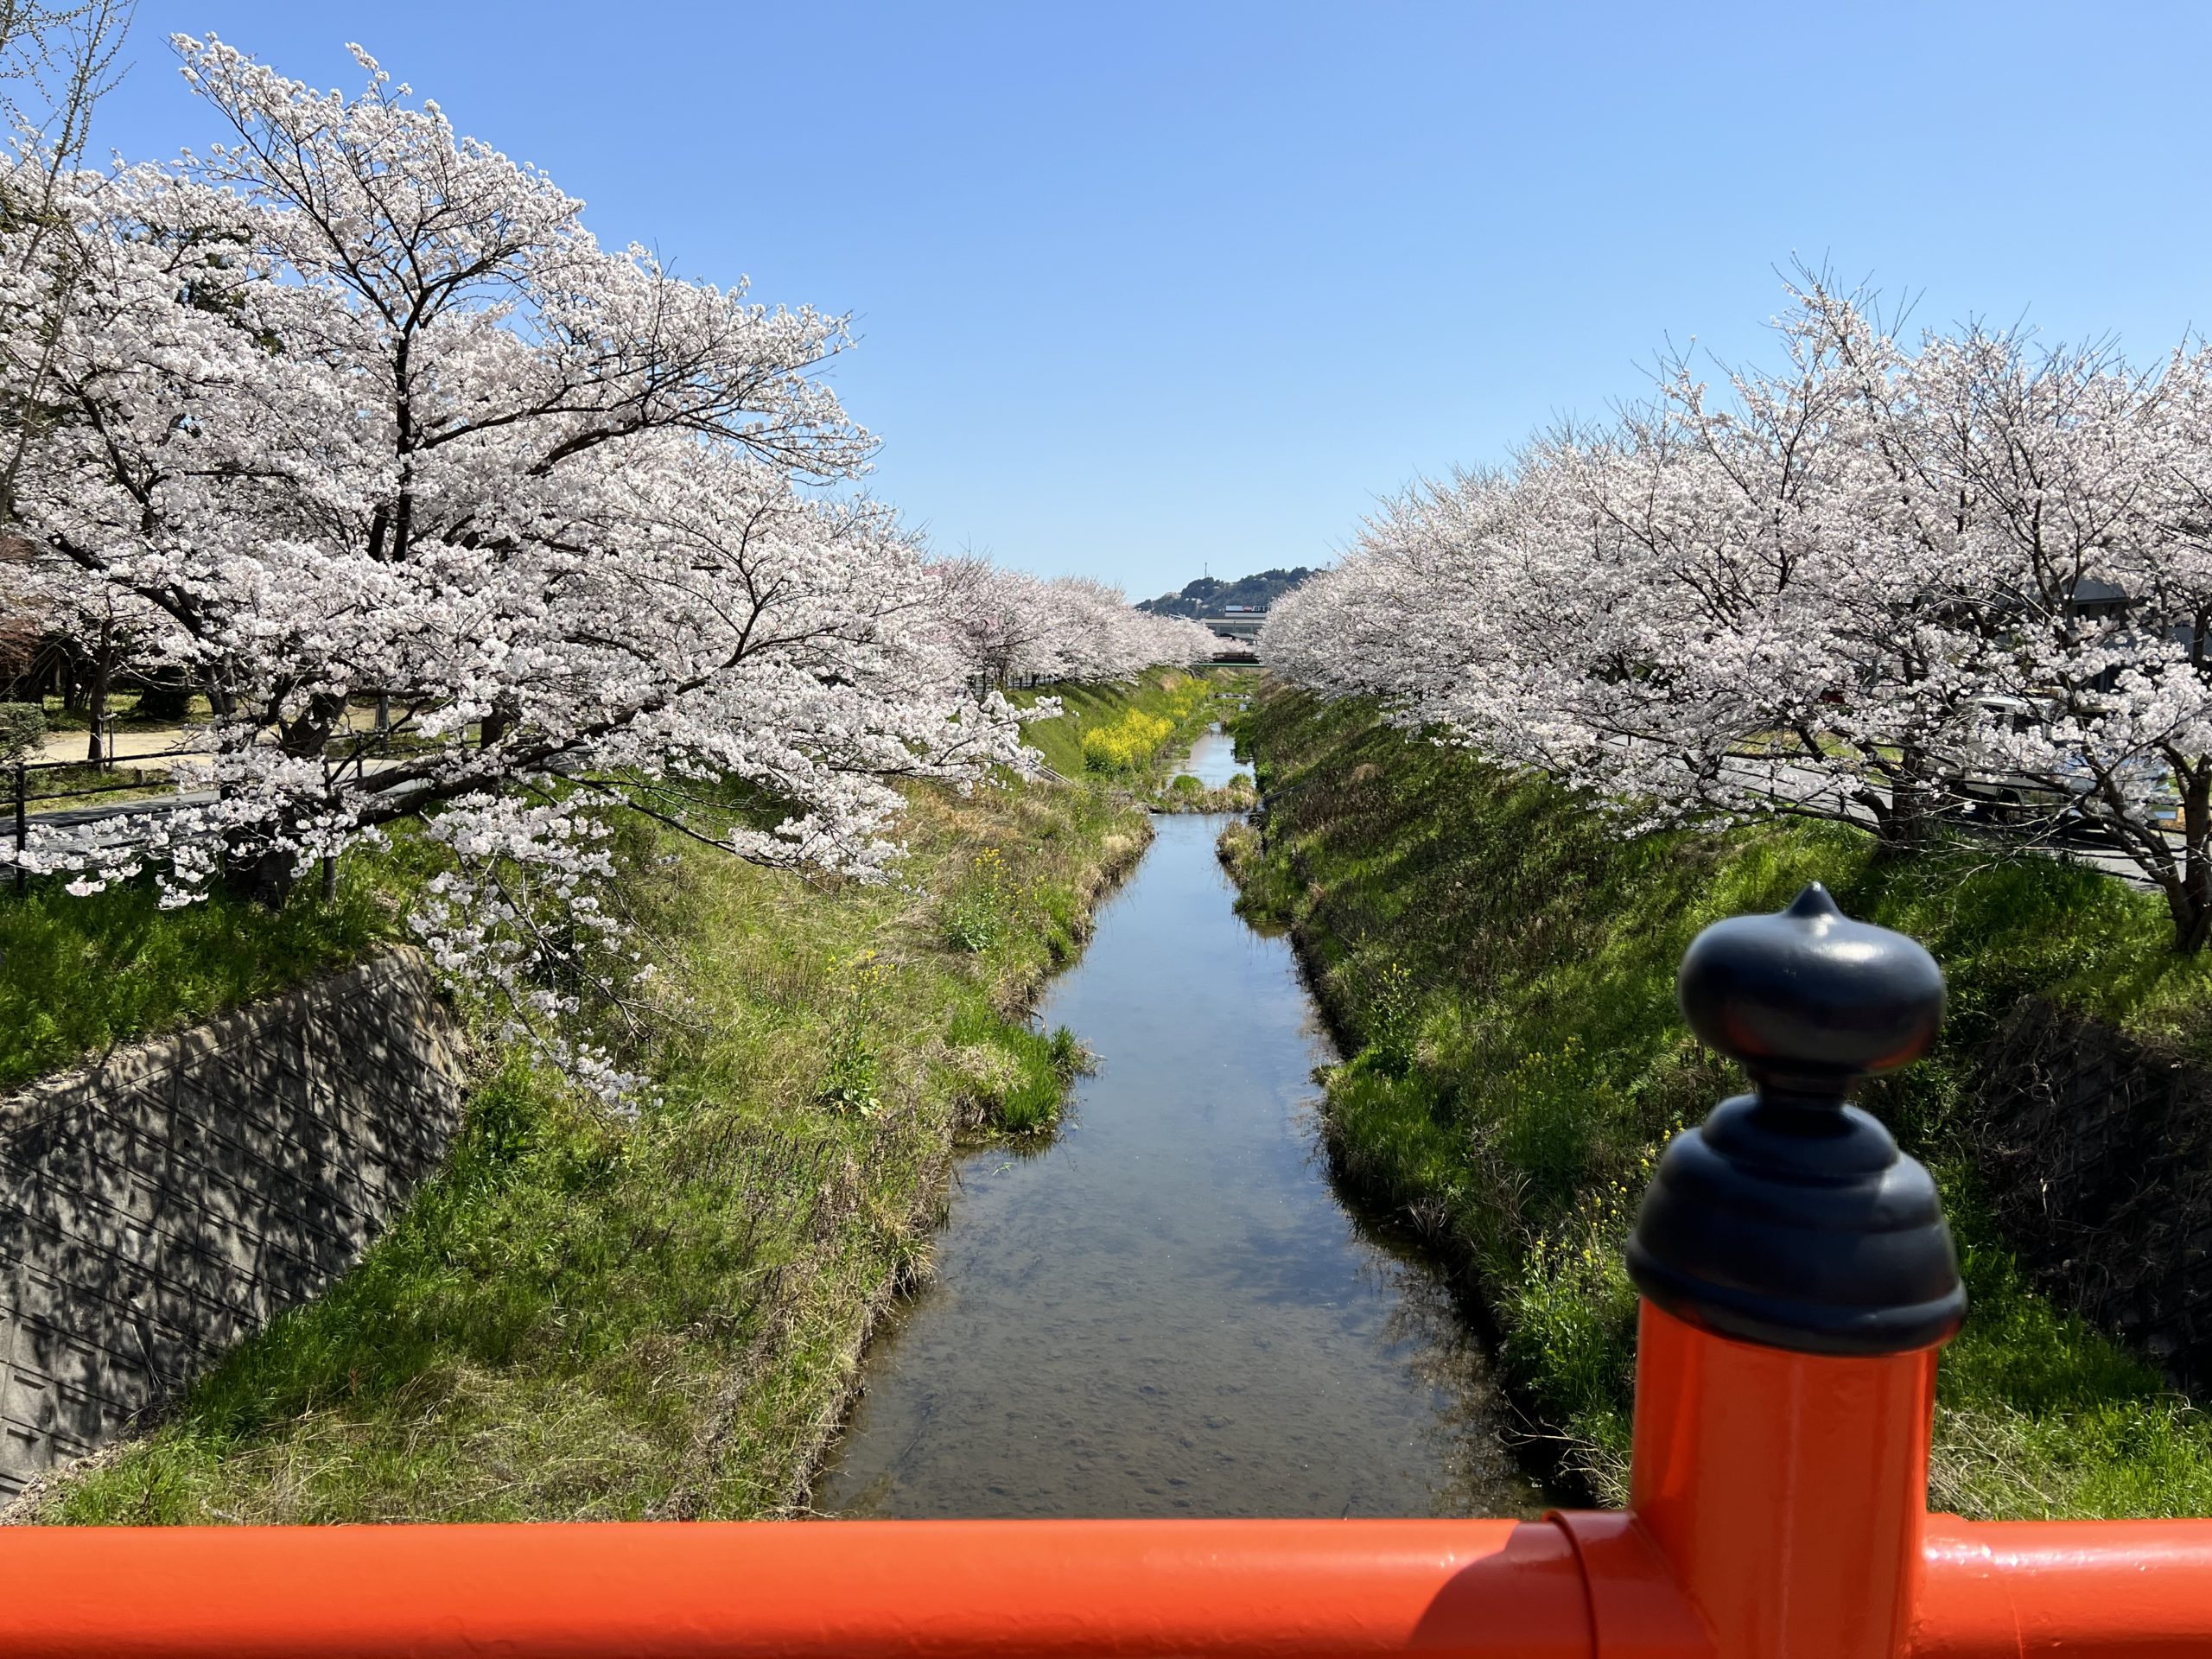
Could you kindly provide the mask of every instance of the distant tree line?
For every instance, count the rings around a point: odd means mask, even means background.
[[[1220,615],[1230,606],[1262,609],[1270,607],[1276,600],[1315,573],[1311,568],[1302,566],[1288,569],[1276,568],[1231,581],[1204,577],[1189,582],[1178,593],[1166,594],[1139,604],[1137,608],[1160,615],[1199,619]]]

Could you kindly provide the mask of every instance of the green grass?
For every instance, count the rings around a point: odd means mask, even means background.
[[[348,860],[337,902],[327,905],[306,892],[278,913],[219,893],[200,904],[163,912],[149,883],[139,880],[81,898],[67,894],[58,879],[41,879],[23,898],[0,889],[0,1088],[14,1086],[106,1050],[200,1020],[345,965],[400,932],[387,879],[390,867]]]
[[[2211,964],[2174,957],[2158,901],[2088,870],[1960,843],[1906,861],[1879,860],[1868,837],[1842,827],[1783,823],[1624,839],[1615,825],[1544,780],[1507,776],[1470,756],[1381,726],[1368,709],[1275,693],[1243,722],[1268,802],[1265,849],[1231,835],[1222,849],[1252,913],[1292,925],[1351,1058],[1332,1074],[1324,1127],[1337,1165],[1357,1187],[1402,1214],[1472,1267],[1497,1317],[1508,1375],[1540,1414],[1571,1440],[1575,1466],[1601,1496],[1618,1497],[1625,1468],[1635,1302],[1619,1247],[1659,1146],[1740,1082],[1688,1037],[1674,1003],[1675,968],[1694,932],[1724,915],[1780,907],[1808,880],[1823,880],[1848,912],[1914,934],[1943,962],[1952,992],[1945,1036],[1931,1059],[1866,1091],[1868,1101],[1937,1173],[1960,1241],[1974,1312],[1943,1361],[1934,1491],[1939,1503],[1980,1516],[2212,1514],[2212,1428],[2146,1364],[2030,1288],[1991,1224],[1970,1155],[1976,1056],[2019,996],[2036,991],[2189,1057],[2212,1052]]]
[[[1190,671],[1154,668],[1133,682],[1093,686],[1068,686],[1009,694],[1017,704],[1027,706],[1046,696],[1058,696],[1064,710],[1058,718],[1027,724],[1023,739],[1065,778],[1112,776],[1122,781],[1142,781],[1166,762],[1179,762],[1190,744],[1216,720],[1225,716],[1234,696],[1251,683],[1249,676],[1236,670]],[[1154,734],[1141,755],[1132,753],[1127,765],[1092,765],[1089,754],[1119,753],[1112,735],[1129,731],[1135,718],[1166,719],[1166,732]]]
[[[957,1079],[957,1086],[978,1121],[1011,1135],[1035,1135],[1055,1128],[1071,1080],[1089,1064],[1074,1034],[1064,1026],[1046,1033],[972,1008],[957,1015],[948,1033],[949,1060]]]
[[[26,808],[29,813],[84,810],[170,796],[175,790],[166,765],[126,762],[108,766],[90,763],[54,766],[26,773]]]
[[[1071,1037],[1032,1032],[1022,1013],[1044,974],[1074,950],[1101,889],[1143,849],[1144,817],[1087,790],[1039,785],[911,793],[902,882],[872,887],[756,869],[641,826],[626,833],[612,898],[631,915],[663,974],[664,1001],[619,1058],[651,1076],[653,1094],[632,1122],[613,1116],[488,1044],[454,1155],[354,1271],[233,1351],[151,1433],[46,1494],[39,1518],[86,1523],[745,1516],[791,1512],[843,1408],[868,1329],[897,1288],[925,1274],[956,1134],[974,1128],[1027,1134],[1050,1123],[1080,1057]],[[146,931],[184,926],[219,942],[239,917],[175,912]],[[981,883],[989,925],[964,934],[951,914]],[[238,929],[233,958],[258,927],[308,925],[283,915]],[[166,946],[156,977],[179,976]],[[234,972],[219,995],[251,994]]]

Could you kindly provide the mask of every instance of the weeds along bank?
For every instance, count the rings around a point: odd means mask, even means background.
[[[1259,804],[1258,792],[1250,775],[1239,772],[1225,785],[1210,788],[1198,777],[1185,772],[1172,778],[1166,787],[1155,794],[1152,803],[1155,810],[1173,813],[1208,814],[1249,813]]]
[[[2212,1514],[2212,1425],[2149,1363],[2037,1294],[1999,1234],[1974,1156],[1978,1065],[2020,997],[2035,993],[2191,1059],[2212,1051],[2207,966],[2173,956],[2168,918],[2158,899],[2082,869],[1960,845],[1883,861],[1865,835],[1839,826],[1765,823],[1723,833],[1676,831],[1632,840],[1548,781],[1506,775],[1469,755],[1382,726],[1369,706],[1274,690],[1240,724],[1267,801],[1264,835],[1233,827],[1222,849],[1253,915],[1289,924],[1350,1058],[1329,1076],[1325,1130],[1334,1161],[1355,1190],[1404,1215],[1470,1267],[1499,1327],[1506,1372],[1542,1429],[1565,1436],[1570,1465],[1607,1499],[1622,1496],[1628,1444],[1635,1302],[1620,1248],[1660,1145],[1742,1084],[1689,1037],[1675,1008],[1675,968],[1698,929],[1730,913],[1780,907],[1809,879],[1826,881],[1847,911],[1918,937],[1945,966],[1951,997],[1946,1034],[1932,1059],[1868,1091],[1868,1103],[1938,1174],[1958,1236],[1974,1309],[1942,1363],[1932,1500],[1974,1516]]]
[[[1157,811],[1173,813],[1245,812],[1258,804],[1252,781],[1243,774],[1223,787],[1208,789],[1198,779],[1176,770],[1193,743],[1217,722],[1232,718],[1256,682],[1256,675],[1236,666],[1201,671],[1156,669],[1129,686],[1075,687],[1056,692],[1065,712],[1060,720],[1027,726],[1024,736],[1058,772],[1122,792]],[[1023,693],[1031,702],[1045,693]]]
[[[1156,667],[1128,683],[1058,686],[1008,694],[1020,706],[1033,707],[1041,697],[1056,697],[1064,713],[1059,718],[1025,725],[1023,737],[1059,775],[1140,791],[1165,783],[1165,769],[1180,760],[1191,743],[1230,711],[1251,679],[1236,669],[1190,670]]]
[[[1147,820],[1101,790],[1046,785],[911,791],[899,885],[823,884],[743,864],[661,830],[632,830],[607,896],[630,915],[660,969],[659,1001],[628,1024],[601,1009],[607,1033],[657,1095],[627,1122],[492,1042],[451,1161],[349,1275],[238,1349],[156,1428],[43,1492],[35,1518],[82,1522],[442,1520],[773,1515],[802,1504],[817,1454],[839,1420],[868,1330],[897,1286],[925,1270],[956,1135],[979,1128],[1034,1129],[1051,1122],[1078,1055],[1071,1038],[1032,1033],[1020,1015],[1044,976],[1077,948],[1096,899],[1143,850]],[[372,944],[410,890],[406,845],[383,862],[348,859],[338,906],[323,916],[304,895],[276,917],[128,911],[128,891],[103,896],[112,925],[73,935],[47,918],[47,963],[68,955],[188,986],[165,1001],[177,1017],[271,986],[249,970],[251,926],[284,940],[299,968]],[[64,1020],[73,1036],[133,1022],[111,1005]],[[195,931],[134,958],[169,926]]]

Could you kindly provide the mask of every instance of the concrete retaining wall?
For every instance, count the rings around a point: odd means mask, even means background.
[[[56,1464],[116,1436],[283,1308],[311,1296],[353,1261],[442,1154],[460,1118],[461,1069],[459,1045],[418,957],[402,951],[175,1037],[137,1047],[0,1102],[0,1498]]]

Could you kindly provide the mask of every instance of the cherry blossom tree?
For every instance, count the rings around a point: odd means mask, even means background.
[[[0,385],[14,447],[0,507],[27,558],[10,572],[40,604],[128,631],[142,671],[187,676],[213,710],[182,799],[131,824],[36,832],[27,863],[73,874],[79,893],[151,867],[168,903],[187,902],[218,878],[277,901],[301,874],[410,817],[451,855],[410,918],[437,962],[543,1033],[594,982],[617,1008],[639,964],[598,897],[614,812],[639,812],[748,860],[877,877],[891,864],[901,779],[970,779],[1033,765],[1000,685],[1015,672],[1116,678],[1193,649],[1191,631],[1138,616],[1109,588],[931,563],[892,512],[856,491],[874,447],[815,372],[849,344],[844,320],[675,276],[643,248],[602,249],[550,179],[467,137],[355,48],[367,85],[357,96],[308,88],[216,40],[176,37],[187,80],[230,124],[227,141],[168,164],[86,170],[67,146],[25,139],[0,180],[0,200],[41,207],[0,214]],[[582,1074],[619,1091],[602,1059],[549,1034],[546,1043]]]
[[[88,607],[111,603],[146,620],[147,659],[188,672],[214,709],[197,783],[213,801],[149,817],[136,835],[45,833],[35,857],[91,887],[152,863],[179,902],[218,873],[268,895],[403,815],[423,815],[459,864],[417,920],[450,968],[471,962],[513,988],[582,909],[609,807],[640,810],[749,859],[880,873],[902,776],[969,777],[1020,756],[1011,711],[966,695],[963,661],[944,639],[922,551],[881,506],[804,486],[855,477],[872,446],[812,372],[847,343],[842,321],[674,277],[641,249],[601,250],[551,181],[469,138],[357,51],[370,82],[359,97],[311,91],[216,41],[178,40],[188,80],[232,124],[234,141],[173,164],[37,178],[51,156],[22,153],[8,188],[50,194],[62,233],[20,224],[0,230],[0,268],[19,275],[0,303],[10,409],[39,427],[22,454],[9,506],[50,594]],[[561,927],[537,930],[524,888],[557,899]],[[358,697],[386,699],[387,725],[359,718]]]
[[[1049,620],[1039,579],[1022,572],[1001,569],[980,556],[965,554],[934,563],[931,569],[940,624],[950,645],[960,655],[980,690],[1004,690],[1014,685],[1017,675],[1033,671],[1021,665],[1033,662]]]
[[[41,435],[58,318],[78,277],[68,257],[68,228],[57,198],[62,183],[81,167],[98,103],[121,77],[120,52],[133,12],[133,0],[0,0],[0,110],[18,166],[0,168],[0,224],[10,232],[10,264],[0,273],[0,304],[12,313],[12,326],[0,334],[0,382],[9,389],[0,423],[0,525],[8,522],[13,483],[29,446]],[[84,620],[71,606],[54,607],[18,576],[26,545],[10,535],[0,549],[0,632],[16,661],[26,664],[40,641]],[[93,628],[92,655],[102,675],[113,665],[115,633]],[[111,622],[117,600],[99,604],[101,621]],[[91,742],[101,741],[97,707]]]
[[[1939,412],[1935,448],[1963,553],[1965,593],[1952,606],[1955,632],[1970,634],[1977,651],[1956,647],[1954,658],[1982,664],[1986,693],[1947,779],[1978,774],[2018,781],[2012,793],[2029,810],[2088,829],[2120,849],[2166,898],[2183,950],[2202,949],[2212,928],[2212,664],[2207,664],[2203,629],[2212,616],[2212,565],[2205,561],[2202,481],[2212,458],[2205,418],[2212,359],[2202,351],[2178,353],[2157,373],[2133,371],[2110,347],[2037,352],[2017,333],[1973,329],[1928,344],[1914,366],[1924,403]]]
[[[1151,666],[1204,661],[1213,654],[1218,643],[1210,631],[1187,619],[1159,617],[1130,606],[1121,588],[1086,577],[1041,579],[1025,572],[999,568],[971,555],[934,564],[946,633],[981,684],[1005,689],[1019,681],[1099,683],[1129,680]]]
[[[1663,362],[1656,394],[1605,428],[1548,435],[1503,471],[1420,486],[1373,516],[1348,558],[1277,604],[1261,642],[1271,664],[1325,693],[1376,697],[1395,719],[1585,787],[1641,824],[1702,813],[1797,812],[1866,823],[1893,849],[1915,848],[1942,821],[1999,816],[2017,831],[2091,833],[2123,853],[2167,899],[2180,946],[2194,951],[2212,937],[2212,656],[2204,642],[2212,621],[2212,353],[2193,349],[2140,373],[2108,347],[2038,349],[2027,335],[1969,326],[1904,342],[1867,295],[1840,293],[1808,273],[1780,323],[1781,365],[1723,369],[1714,386],[1680,359]]]

